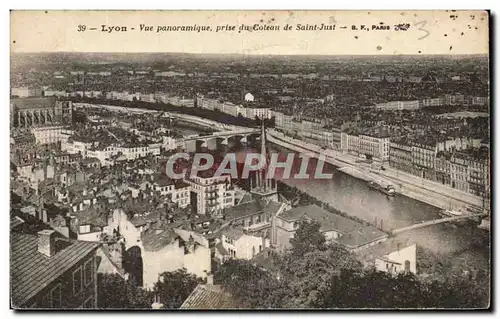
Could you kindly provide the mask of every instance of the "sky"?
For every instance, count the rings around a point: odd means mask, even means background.
[[[489,18],[486,11],[442,11],[11,11],[11,52],[164,52],[257,54],[294,55],[366,55],[433,54],[488,54]],[[158,31],[158,26],[210,26],[211,31],[194,32],[190,31]],[[278,31],[238,31],[242,25],[253,29],[255,24],[269,28],[280,27]],[[322,23],[330,28],[335,24],[335,30],[297,30],[298,25],[321,27]],[[407,31],[393,29],[398,24],[408,25]],[[113,26],[125,27],[128,31],[109,31]],[[234,31],[215,31],[225,26],[234,27]],[[141,31],[141,27],[151,27],[151,31]],[[289,25],[292,30],[284,30],[285,25]]]

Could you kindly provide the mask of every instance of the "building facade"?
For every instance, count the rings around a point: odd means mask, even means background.
[[[186,178],[185,182],[191,186],[191,204],[198,214],[204,215],[208,213],[219,215],[224,208],[233,206],[235,199],[235,192],[231,184],[231,178],[229,175],[215,176],[205,175],[203,176],[195,176]]]
[[[96,252],[99,247],[99,243],[84,242],[71,240],[59,237],[55,230],[43,230],[34,235],[11,232],[11,302],[14,309],[28,308],[37,309],[35,308],[67,309],[84,308],[88,309],[97,308],[97,263]]]
[[[55,144],[59,144],[66,143],[70,136],[75,132],[67,127],[63,126],[47,126],[45,127],[40,127],[32,128],[31,131],[34,134],[37,144],[42,145]]]
[[[411,145],[407,144],[402,141],[396,142],[390,142],[389,159],[389,165],[394,168],[406,172],[411,173],[413,168],[412,149]]]
[[[54,97],[29,97],[27,98],[13,98],[10,102],[10,111],[11,127],[27,127],[42,126],[52,124],[72,124],[72,118],[73,106],[71,101],[62,101],[58,100]]]
[[[383,103],[379,103],[375,105],[375,108],[381,110],[415,110],[421,108],[420,101],[416,100],[412,100],[414,101],[394,101]]]
[[[152,229],[142,233],[141,254],[143,262],[143,286],[151,289],[158,280],[161,273],[175,271],[185,268],[188,272],[204,279],[208,277],[211,273],[211,251],[209,247],[207,239],[196,233],[189,231],[178,229]]]
[[[421,142],[417,141],[411,141],[412,149],[412,154],[413,174],[422,178],[430,180],[435,180],[435,169],[436,147],[434,143]]]
[[[425,107],[435,107],[444,105],[444,101],[442,97],[437,97],[439,98],[427,98],[422,100],[422,106]]]
[[[20,98],[37,97],[41,97],[42,95],[42,89],[40,88],[20,87],[15,87],[11,88],[11,96]]]
[[[382,162],[386,162],[389,161],[389,154],[390,142],[389,137],[385,135],[375,134],[369,134],[371,135],[363,134],[359,134],[359,147],[358,152],[367,156],[371,156],[374,160],[378,160]]]

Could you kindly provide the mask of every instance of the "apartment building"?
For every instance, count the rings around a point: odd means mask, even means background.
[[[412,152],[412,147],[407,143],[403,141],[399,140],[400,141],[391,141],[389,148],[389,166],[402,171],[411,172],[413,167]]]
[[[421,108],[420,101],[416,100],[411,100],[413,101],[394,101],[383,103],[379,103],[375,105],[375,108],[381,110],[415,110]]]
[[[460,105],[464,104],[465,100],[465,96],[462,94],[445,94],[444,97],[444,104],[447,105]]]
[[[242,228],[234,227],[230,226],[221,230],[219,233],[219,237],[215,239],[215,257],[222,262],[230,258],[237,259],[244,259],[249,260],[253,258],[265,248],[270,246],[270,239],[257,234],[245,232]]]
[[[378,131],[376,132],[369,132],[359,135],[359,150],[358,152],[379,161],[385,162],[389,161],[389,151],[390,141],[387,132]]]
[[[345,132],[341,132],[341,150],[354,155],[363,155],[378,161],[385,162],[389,161],[390,143],[390,139],[386,131],[378,130],[370,130],[363,133],[351,132],[353,133]]]
[[[191,186],[191,204],[197,213],[203,215],[210,214],[221,215],[223,208],[234,206],[235,200],[235,192],[231,183],[231,177],[228,175],[214,176],[215,171],[209,170],[201,172],[196,176],[185,178],[185,182]]]
[[[435,107],[444,105],[444,99],[441,97],[437,97],[439,98],[427,98],[422,100],[422,106],[425,107]]]
[[[11,96],[15,96],[21,98],[34,97],[38,97],[42,96],[42,90],[41,88],[23,87],[14,87],[12,88],[11,89]]]
[[[61,143],[66,143],[69,137],[73,135],[74,131],[64,126],[48,126],[42,127],[32,128],[31,131],[35,137],[37,144],[41,145],[56,144]]]
[[[191,204],[191,187],[189,184],[182,181],[176,181],[166,177],[167,176],[162,176],[154,181],[152,185],[154,190],[159,191],[161,195],[170,195],[173,202],[178,204],[180,207],[184,208]]]

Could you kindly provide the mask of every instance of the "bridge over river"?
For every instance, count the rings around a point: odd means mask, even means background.
[[[480,213],[476,214],[471,214],[459,216],[448,217],[431,220],[396,229],[393,229],[389,234],[394,235],[402,233],[408,231],[439,224],[444,223],[457,221],[467,219],[484,217],[490,215],[487,213]]]
[[[214,141],[219,142],[223,145],[228,145],[228,141],[233,138],[237,139],[240,143],[248,143],[248,137],[252,136],[256,138],[260,137],[261,131],[258,129],[250,128],[246,129],[244,128],[242,129],[221,131],[210,134],[202,135],[203,134],[186,136],[176,141],[178,146],[185,148],[187,148],[187,143],[190,142],[200,141],[202,147],[208,147],[208,143]]]

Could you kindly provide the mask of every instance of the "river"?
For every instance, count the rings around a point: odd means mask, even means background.
[[[390,230],[434,219],[439,218],[439,209],[427,204],[399,194],[391,197],[368,187],[367,183],[344,173],[337,171],[337,167],[326,163],[323,172],[334,174],[332,179],[309,179],[305,180],[291,179],[284,179],[283,182],[315,197],[337,209],[346,213],[374,223],[384,230]],[[398,240],[411,244],[415,243],[438,259],[445,258],[452,263],[453,270],[460,270],[481,269],[489,272],[489,233],[476,227],[478,225],[472,222],[460,225],[448,224],[435,225],[402,233],[397,235]],[[269,145],[269,152],[289,153],[290,151],[276,145]],[[241,148],[241,146],[230,142],[229,146],[222,151],[224,153],[230,149]],[[258,145],[251,147],[242,147],[248,151],[257,151]],[[292,169],[291,177],[298,172],[299,167]],[[315,167],[315,162],[311,161],[310,166]],[[280,157],[280,161],[284,161],[284,158]]]
[[[283,181],[288,185],[293,186],[329,204],[333,207],[350,215],[356,216],[376,224],[384,230],[394,229],[437,218],[439,217],[439,209],[427,204],[399,194],[390,197],[378,191],[369,188],[366,182],[338,171],[336,167],[326,163],[323,172],[333,174],[333,178],[326,180],[311,179],[305,180],[289,179]],[[467,223],[462,225],[440,224],[399,234],[397,238],[404,242],[414,243],[423,248],[441,256],[449,256],[457,268],[466,269],[472,268],[485,270],[490,269],[489,262],[489,233],[476,227],[475,223]],[[270,150],[279,152],[288,151],[275,145],[271,145]]]

